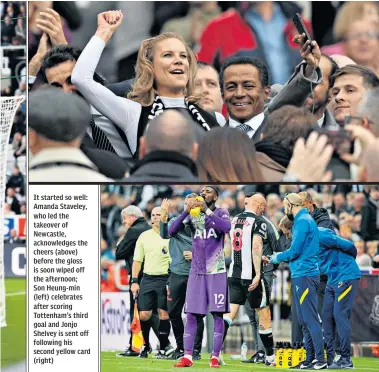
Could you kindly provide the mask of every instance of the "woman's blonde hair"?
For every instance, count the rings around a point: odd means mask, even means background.
[[[370,1],[348,1],[340,8],[337,14],[334,22],[333,31],[334,36],[337,41],[340,41],[344,39],[351,24],[355,21],[364,19],[366,15],[365,9],[369,6],[374,6],[377,8],[377,12],[379,13],[379,9],[378,5],[374,2]]]
[[[198,102],[202,96],[194,93],[194,80],[197,68],[197,63],[196,56],[184,40],[183,37],[178,34],[171,32],[165,32],[155,37],[147,39],[143,41],[139,50],[135,68],[136,80],[132,87],[132,91],[128,93],[127,98],[128,98],[139,103],[143,106],[149,106],[153,104],[156,94],[158,94],[156,87],[154,73],[153,60],[156,49],[156,45],[161,41],[174,38],[180,40],[185,47],[189,64],[189,79],[183,94],[191,102]]]

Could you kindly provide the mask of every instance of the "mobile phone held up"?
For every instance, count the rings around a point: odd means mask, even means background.
[[[300,35],[305,34],[305,36],[304,43],[309,40],[311,43],[312,39],[308,31],[305,26],[299,13],[296,13],[293,17],[293,22],[297,30]],[[311,44],[311,50],[313,50],[313,46]]]
[[[328,143],[332,145],[336,153],[340,155],[351,153],[352,153],[353,147],[353,141],[349,133],[342,127],[338,130],[332,131],[327,131],[327,135],[329,139]]]

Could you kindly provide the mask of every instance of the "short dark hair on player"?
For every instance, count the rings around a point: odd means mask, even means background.
[[[334,86],[335,80],[339,77],[346,75],[360,75],[363,79],[363,84],[366,88],[371,89],[379,87],[379,79],[374,72],[370,69],[360,65],[347,65],[337,71],[332,77],[332,83],[331,87]]]
[[[80,58],[81,50],[71,45],[67,44],[68,45],[58,45],[54,47],[49,51],[45,55],[43,59],[41,70],[42,75],[45,83],[48,83],[46,76],[46,69],[52,68],[62,63],[69,61],[76,61]],[[105,79],[103,79],[100,75],[95,72],[94,75],[94,80],[99,83],[104,84]]]
[[[224,73],[227,68],[233,65],[251,65],[257,68],[259,73],[259,79],[263,88],[269,85],[269,75],[267,67],[261,60],[255,58],[249,57],[238,56],[234,56],[225,60],[221,68],[220,74],[220,78],[221,86],[223,86],[224,78]]]

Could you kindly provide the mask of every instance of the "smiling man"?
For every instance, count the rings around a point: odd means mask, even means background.
[[[220,77],[224,102],[227,108],[230,117],[226,125],[245,132],[255,143],[259,141],[266,124],[267,115],[285,105],[290,105],[302,107],[313,89],[322,82],[322,74],[319,67],[321,52],[316,42],[312,41],[313,54],[311,53],[310,42],[303,43],[304,36],[298,35],[293,40],[299,44],[299,51],[304,61],[296,67],[295,72],[284,86],[276,86],[275,91],[279,89],[274,98],[270,97],[269,75],[267,67],[263,62],[256,58],[240,56],[227,59],[221,68]]]
[[[247,133],[256,142],[260,139],[260,135],[263,131],[264,111],[264,104],[270,92],[270,88],[268,82],[268,70],[264,63],[257,59],[245,57],[236,57],[229,60],[224,64],[222,72],[223,88],[224,101],[227,107],[230,117],[229,122],[229,126],[239,129]]]
[[[336,121],[338,124],[343,125],[347,116],[357,117],[359,108],[359,107],[366,93],[371,90],[379,86],[379,80],[373,71],[365,67],[358,65],[347,65],[335,73],[332,78],[332,88],[330,94],[331,99],[330,106]]]

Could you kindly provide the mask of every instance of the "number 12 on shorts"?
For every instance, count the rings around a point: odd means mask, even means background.
[[[218,306],[216,307],[221,307],[225,305],[224,299],[225,300],[224,294],[214,294],[214,298],[215,304]]]

